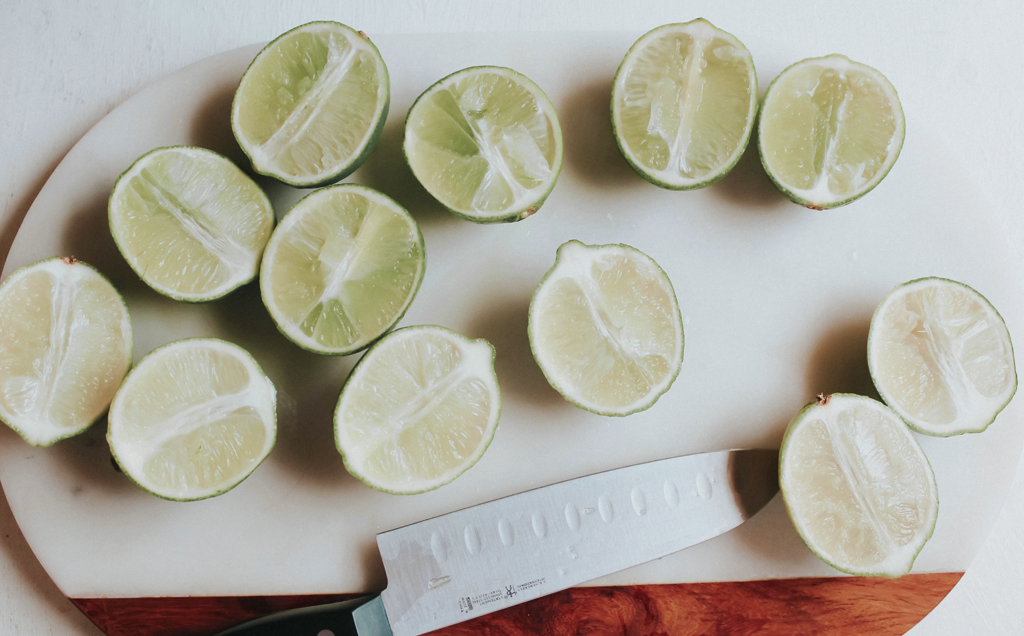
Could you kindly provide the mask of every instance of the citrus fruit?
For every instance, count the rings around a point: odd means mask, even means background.
[[[127,308],[121,296],[106,278],[90,266],[69,257],[48,259],[16,269],[0,286],[0,418],[31,445],[48,446],[60,440],[83,432],[104,413],[132,362],[132,328]]]
[[[343,184],[317,190],[299,201],[276,228],[265,250],[260,276],[263,300],[280,331],[303,348],[323,354],[344,355],[363,349],[389,330],[401,319],[417,292],[425,270],[424,242],[417,223],[406,210],[386,196],[372,189],[352,184]]]
[[[552,191],[562,166],[563,156],[562,134],[556,112],[545,94],[534,82],[514,70],[502,67],[483,66],[464,69],[440,80],[421,94],[408,112],[403,149],[413,174],[429,193],[456,215],[478,223],[518,221],[535,213]]]
[[[946,436],[984,431],[1015,394],[1017,379],[1011,340],[1004,321],[992,305],[975,290],[959,282],[935,277],[915,280],[898,286],[887,295],[874,313],[869,330],[868,361],[872,379],[882,399],[916,431],[935,436]]]
[[[877,186],[893,166],[902,148],[905,130],[904,115],[895,89],[879,71],[841,55],[806,59],[787,68],[770,84],[763,101],[758,132],[758,144],[762,162],[771,180],[792,201],[813,209],[833,208],[852,202]]]
[[[661,187],[676,190],[701,188],[718,181],[735,166],[747,146],[754,124],[758,101],[757,77],[750,53],[739,40],[701,18],[687,23],[663,25],[641,36],[628,51],[617,70],[612,88],[611,117],[615,139],[627,162],[645,179]]]
[[[395,494],[414,494],[434,489],[450,482],[476,463],[490,444],[498,424],[501,402],[494,366],[494,349],[487,341],[470,339],[439,326],[414,326],[396,330],[371,347],[357,364],[343,387],[335,413],[335,434],[337,447],[349,472],[372,488]]]
[[[389,75],[381,55],[365,34],[337,22],[319,21],[299,26],[276,38],[259,52],[241,78],[232,104],[231,126],[239,145],[251,161],[255,171],[298,187],[313,187],[337,181],[352,173],[371,153],[378,140],[388,113],[390,98]]]
[[[270,202],[258,185],[228,159],[212,151],[194,147],[166,147],[156,149],[140,157],[117,180],[110,196],[108,208],[110,230],[119,251],[142,280],[159,293],[183,301],[196,302],[216,299],[255,278],[264,246],[273,227],[274,217]]]
[[[915,437],[895,413],[875,399],[850,394],[823,396],[801,409],[786,429],[780,453],[780,484],[786,508],[801,538],[818,557],[838,570],[854,575],[897,577],[909,572],[915,559],[934,530],[938,509],[938,498],[933,470]]]
[[[633,247],[622,245],[589,246],[577,241],[569,241],[558,248],[554,266],[548,271],[535,291],[530,305],[528,331],[533,355],[551,385],[576,406],[603,415],[623,416],[649,408],[672,384],[679,372],[683,356],[683,328],[674,290],[665,272],[648,256]]]
[[[276,392],[273,385],[250,354],[237,345],[214,338],[196,338],[176,341],[153,350],[131,371],[111,403],[107,438],[114,458],[125,474],[145,490],[161,498],[180,501],[197,500],[223,494],[245,479],[268,455],[276,440]]]

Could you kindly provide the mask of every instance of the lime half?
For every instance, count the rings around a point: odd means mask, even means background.
[[[562,134],[555,109],[541,89],[530,79],[508,68],[483,66],[464,69],[444,78],[426,90],[414,103],[407,116],[404,152],[414,175],[430,194],[457,215],[478,223],[518,221],[535,213],[552,191],[562,166],[563,156]]]
[[[352,173],[369,155],[378,140],[388,113],[390,90],[388,71],[379,52],[366,35],[337,22],[311,22],[284,33],[261,50],[241,78],[232,106],[231,126],[238,143],[251,161],[255,171],[298,187],[312,187],[334,182]]]
[[[771,180],[792,201],[813,209],[826,209],[844,205],[864,195],[878,185],[895,163],[903,144],[905,128],[903,112],[895,89],[879,71],[841,55],[807,59],[786,68],[769,86],[762,105],[758,135],[761,160]]]
[[[925,278],[902,284],[889,293],[876,310],[871,322],[868,344],[868,363],[874,383],[880,395],[913,429],[929,435],[946,436],[984,431],[1011,399],[1018,386],[1010,335],[1002,318],[992,305],[976,291],[961,283],[941,278]]]
[[[897,577],[909,572],[915,559],[934,530],[938,511],[938,498],[934,474],[916,438],[895,413],[877,400],[850,394],[832,394],[804,407],[789,425],[780,450],[780,487],[789,514],[802,539],[819,558],[838,570],[854,575]]]
[[[644,34],[628,51],[619,67],[613,84],[611,106],[612,125],[617,143],[628,163],[644,178],[658,186],[676,190],[700,188],[716,182],[732,169],[744,152],[753,130],[758,101],[757,77],[750,53],[739,40],[702,19],[686,23],[664,25]]]
[[[201,499],[223,494],[245,479],[270,452],[276,440],[276,390],[255,361],[242,347],[217,339],[197,338],[173,342],[151,352],[130,373],[111,404],[107,438],[114,458],[125,473],[142,488],[161,498],[184,501]]]
[[[341,393],[335,415],[335,431],[337,447],[349,472],[372,488],[395,494],[414,494],[434,489],[450,482],[476,463],[490,444],[498,424],[501,402],[494,366],[494,349],[486,340],[471,340],[444,328],[435,326],[416,326],[396,330],[371,348],[354,368]]]
[[[322,354],[346,355],[365,348],[393,327],[403,316],[417,292],[425,270],[424,242],[417,223],[406,210],[386,196],[372,189],[352,184],[342,184],[318,190],[299,201],[276,228],[265,250],[260,276],[263,300],[280,331],[303,348]]]
[[[95,269],[72,258],[53,258],[22,267],[11,274],[0,287],[0,418],[29,443],[36,446],[46,446],[84,431],[104,413],[132,362],[132,329],[127,307],[116,289]]]
[[[157,292],[179,300],[195,302],[216,299],[255,278],[263,251],[274,224],[274,215],[268,198],[255,182],[228,159],[212,151],[194,147],[167,147],[153,150],[140,158],[117,180],[111,194],[108,207],[110,230],[119,250],[139,277]]]
[[[555,262],[535,291],[530,305],[528,332],[534,357],[552,386],[568,400],[581,408],[603,415],[623,416],[649,408],[672,384],[679,372],[683,357],[683,327],[674,291],[666,274],[651,258],[634,248],[624,245],[589,246],[571,240],[558,249]]]

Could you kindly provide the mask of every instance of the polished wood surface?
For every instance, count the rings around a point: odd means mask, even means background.
[[[929,613],[961,578],[962,573],[911,574],[898,579],[842,577],[788,579],[746,582],[573,588],[435,632],[431,636],[726,636],[758,635],[815,636],[868,634],[883,636],[903,634]],[[209,636],[234,624],[282,610],[343,600],[353,595],[323,595],[254,597],[187,597],[71,600],[108,636]]]

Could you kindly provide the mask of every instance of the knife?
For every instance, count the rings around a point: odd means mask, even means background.
[[[670,458],[606,471],[523,492],[378,534],[377,539],[389,585],[380,595],[283,612],[256,619],[224,631],[219,636],[415,636],[522,603],[689,547],[735,528],[762,508],[778,491],[778,450],[729,450]]]

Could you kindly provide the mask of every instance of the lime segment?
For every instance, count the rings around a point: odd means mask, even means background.
[[[33,446],[46,446],[84,431],[104,413],[131,364],[132,356],[132,329],[127,307],[115,288],[93,268],[72,258],[53,258],[17,269],[0,287],[0,418]]]
[[[535,359],[553,387],[568,400],[580,407],[602,415],[626,415],[649,408],[672,384],[679,372],[683,355],[683,327],[673,288],[666,274],[651,258],[634,248],[623,245],[587,246],[575,240],[559,247],[555,262],[534,293],[529,312],[529,338]]]
[[[370,487],[395,494],[413,494],[434,489],[450,482],[476,463],[489,445],[498,423],[501,401],[493,365],[494,349],[485,340],[471,340],[441,327],[418,326],[400,329],[387,336],[368,351],[356,366],[341,393],[335,416],[336,443],[348,470]]]
[[[722,178],[737,163],[748,143],[754,124],[758,99],[757,79],[750,52],[733,36],[716,28],[704,19],[698,19],[688,23],[663,25],[647,33],[632,46],[619,66],[613,86],[611,108],[613,130],[620,149],[629,163],[641,176],[659,186],[671,189],[690,189],[704,187]]]
[[[876,309],[869,332],[868,359],[873,380],[882,398],[915,430],[929,435],[948,436],[985,430],[1014,395],[1017,385],[1014,357],[1009,333],[1000,315],[984,297],[964,284],[942,278],[927,278],[909,282],[894,289]]]

